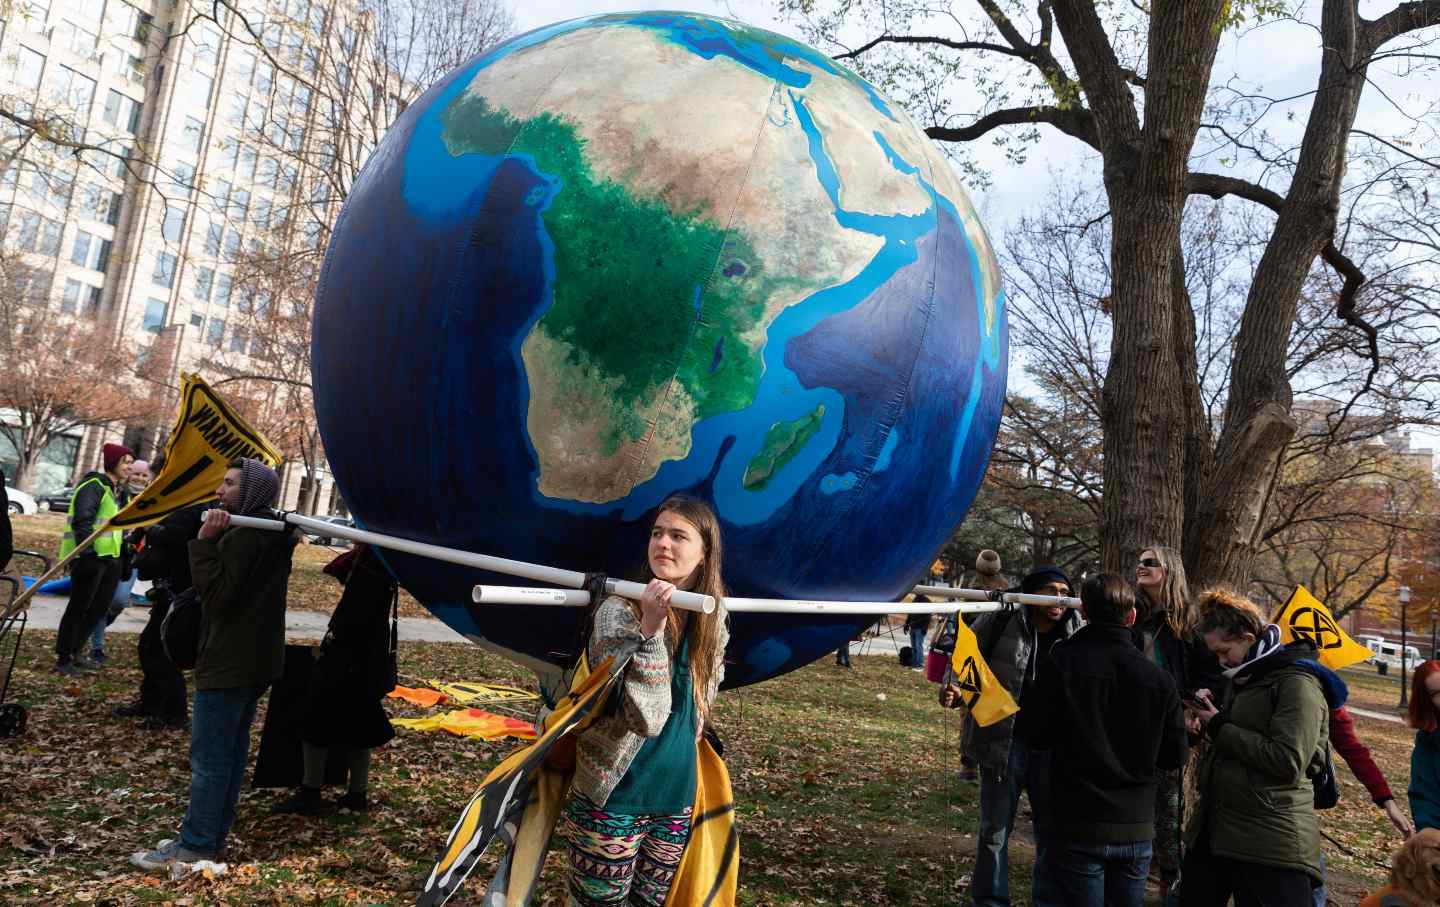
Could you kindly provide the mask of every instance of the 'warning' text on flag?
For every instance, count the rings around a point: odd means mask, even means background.
[[[231,459],[241,457],[255,459],[274,467],[280,463],[280,455],[265,437],[253,429],[197,375],[185,375],[183,379],[179,414],[166,444],[164,467],[149,486],[116,514],[108,524],[111,528],[126,529],[153,523],[178,510],[213,498]]]

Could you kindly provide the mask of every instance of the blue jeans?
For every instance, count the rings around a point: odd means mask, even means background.
[[[250,742],[250,732],[258,701],[266,686],[196,690],[192,710],[192,731],[190,749],[191,778],[189,804],[181,829],[180,842],[188,849],[212,855],[222,847],[235,818],[235,808],[244,776]]]
[[[131,592],[138,576],[137,572],[133,568],[127,577],[122,577],[112,599],[112,604],[106,614],[95,625],[90,634],[90,653],[103,652],[106,629],[110,621],[109,613],[114,613],[116,607],[129,607]]]
[[[924,644],[926,629],[915,627],[909,631],[912,653],[912,667],[924,667],[926,655]]]
[[[1123,844],[1102,844],[1052,839],[1048,852],[1050,871],[1059,899],[1052,900],[1036,898],[1036,907],[1090,907],[1103,904],[1107,907],[1142,907],[1152,852],[1152,841],[1146,841]]]
[[[1021,792],[1028,787],[1027,775],[1030,765],[1030,750],[1023,740],[1012,740],[1007,766],[1003,775],[988,767],[980,766],[980,824],[976,859],[971,888],[971,903],[976,907],[1005,907],[1009,906],[1008,848]],[[1048,868],[1048,845],[1037,826],[1035,830],[1036,856],[1033,878],[1033,898],[1036,903],[1053,903],[1058,896]],[[1032,795],[1031,802],[1033,812],[1036,804]]]
[[[1322,850],[1320,857],[1320,868],[1322,879],[1321,884],[1313,890],[1313,902],[1316,907],[1326,907],[1327,899],[1327,888],[1325,879],[1326,873],[1325,858]]]

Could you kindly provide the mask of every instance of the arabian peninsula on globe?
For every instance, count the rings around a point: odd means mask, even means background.
[[[890,600],[918,581],[976,494],[1001,415],[1007,362],[1005,302],[991,245],[950,165],[911,120],[859,77],[801,43],[734,22],[681,13],[631,13],[568,21],[521,36],[458,68],[408,109],[364,169],[337,224],[317,298],[313,356],[317,414],[333,470],[359,523],[374,531],[511,558],[625,577],[642,562],[649,514],[668,495],[683,491],[712,501],[724,527],[726,579],[735,594],[782,598]],[[563,660],[574,648],[578,614],[561,609],[470,605],[469,589],[494,575],[390,552],[385,556],[408,590],[457,630],[537,667]],[[870,622],[867,618],[734,614],[726,684],[751,683],[810,662]]]

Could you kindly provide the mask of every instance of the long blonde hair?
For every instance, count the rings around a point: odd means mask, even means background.
[[[1190,602],[1190,596],[1185,570],[1180,552],[1173,548],[1157,545],[1147,545],[1141,549],[1141,554],[1148,550],[1154,552],[1164,572],[1163,582],[1159,590],[1158,601],[1152,601],[1144,590],[1139,590],[1138,602],[1142,607],[1136,624],[1144,626],[1149,623],[1158,610],[1178,640],[1190,641],[1195,635],[1196,617]]]
[[[667,613],[666,628],[667,648],[673,658],[679,647],[682,620],[686,621],[685,635],[689,643],[689,656],[693,690],[699,719],[703,723],[708,717],[709,704],[705,700],[705,694],[714,675],[714,664],[717,653],[720,623],[724,620],[723,600],[726,594],[722,573],[723,551],[719,522],[711,507],[699,499],[683,495],[673,495],[662,502],[655,514],[655,519],[667,512],[673,513],[694,525],[699,533],[704,551],[690,591],[714,597],[719,605],[712,613],[686,612],[672,607]],[[643,574],[646,581],[655,577],[646,557]],[[638,613],[638,604],[631,602],[632,608]]]

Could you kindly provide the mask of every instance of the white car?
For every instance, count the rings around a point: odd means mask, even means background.
[[[39,512],[39,508],[37,502],[33,496],[13,487],[6,486],[5,490],[8,501],[8,512],[11,516],[18,515],[33,515]]]

